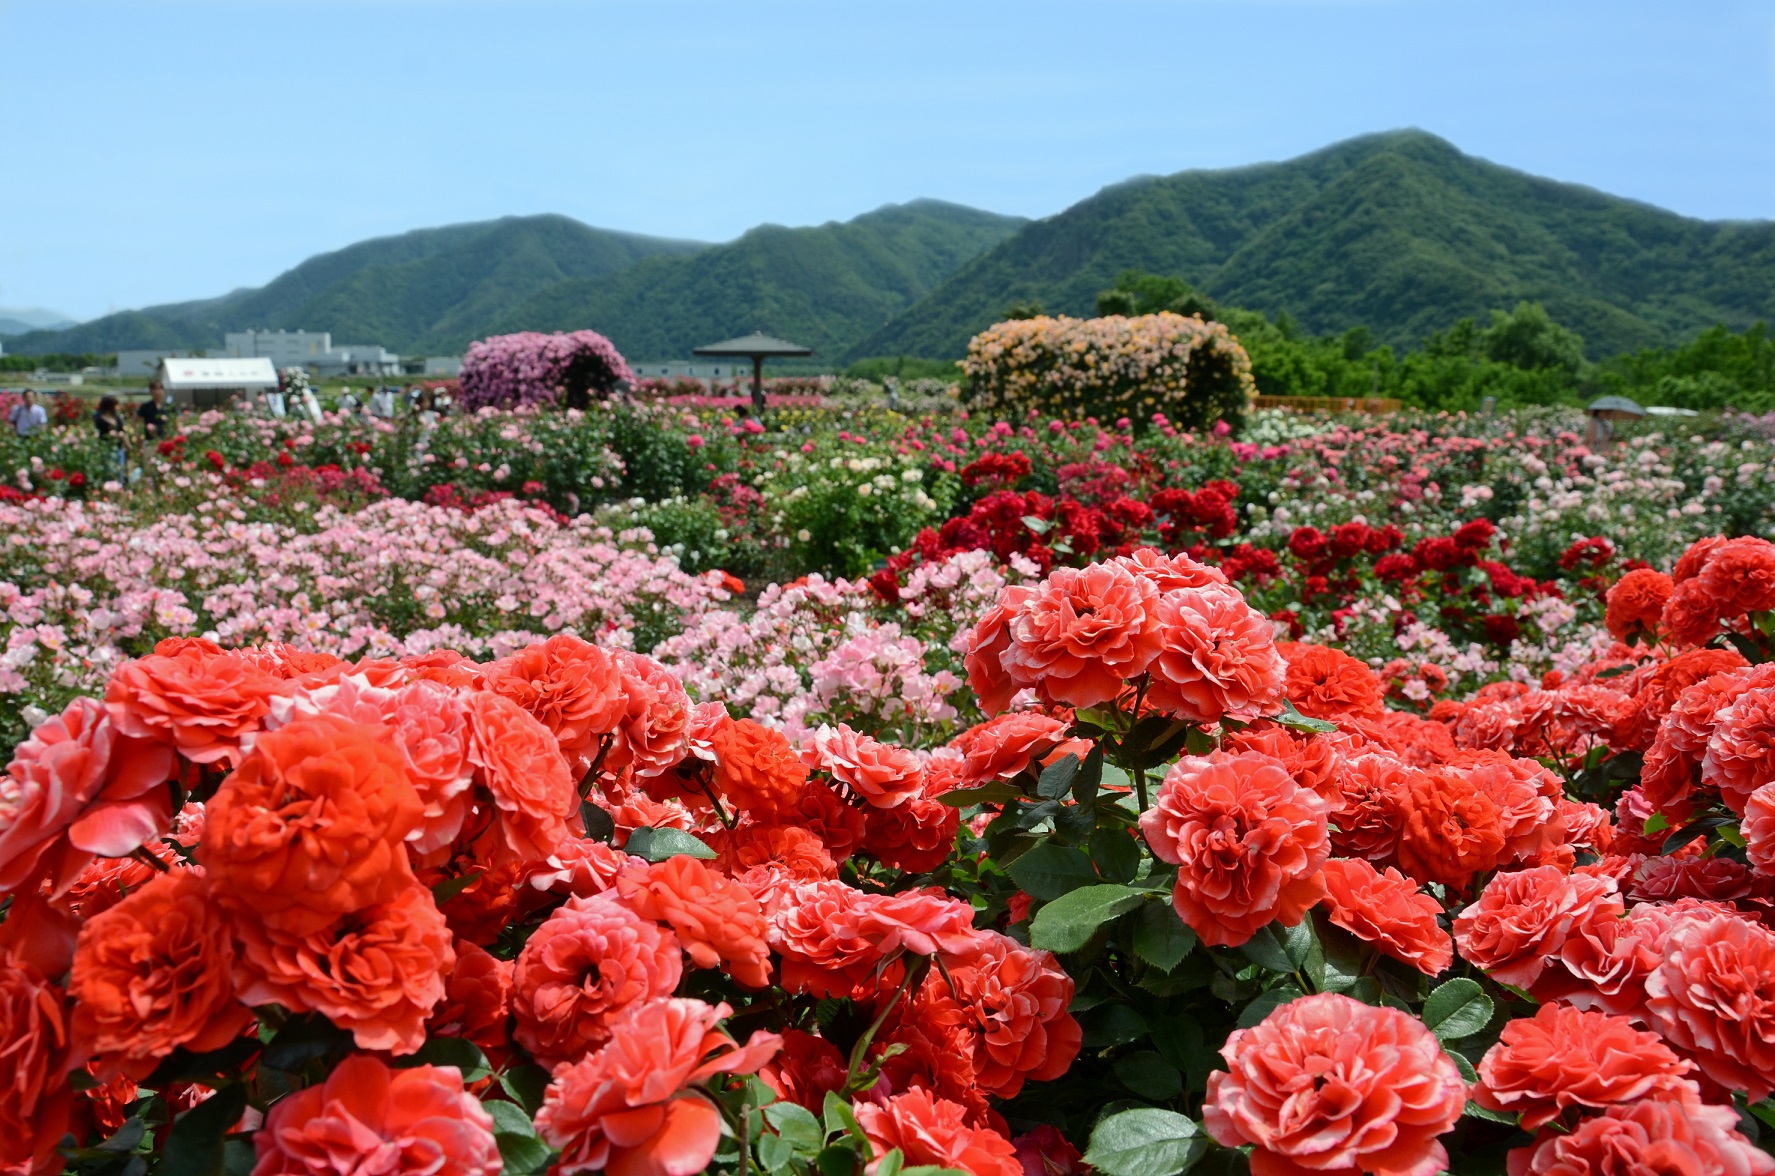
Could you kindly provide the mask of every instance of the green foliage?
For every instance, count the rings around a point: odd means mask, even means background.
[[[1286,162],[1134,180],[1114,185],[1052,217],[1036,222],[965,266],[922,302],[855,345],[854,354],[961,355],[969,338],[997,320],[1014,298],[1038,302],[1050,312],[1084,316],[1124,269],[1178,275],[1219,302],[1293,316],[1309,333],[1328,334],[1367,324],[1386,345],[1408,347],[1446,324],[1532,299],[1584,337],[1594,358],[1632,348],[1668,344],[1717,321],[1742,330],[1775,303],[1775,224],[1699,221],[1580,187],[1537,178],[1472,157],[1420,130],[1355,138]]]
[[[891,377],[902,380],[931,379],[960,381],[961,374],[958,364],[950,360],[936,360],[902,356],[889,357],[874,357],[857,360],[846,369],[845,376],[880,383],[886,378]]]
[[[30,373],[40,369],[52,372],[77,372],[87,367],[103,367],[116,364],[115,353],[107,354],[87,352],[79,353],[52,352],[40,354],[0,354],[0,372]]]

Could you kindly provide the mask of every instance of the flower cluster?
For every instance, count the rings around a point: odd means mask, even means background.
[[[508,407],[557,402],[583,409],[591,400],[609,397],[620,383],[633,383],[633,371],[608,339],[592,330],[548,335],[528,332],[493,337],[471,343],[464,356],[460,379],[463,402],[469,409],[490,406]]]

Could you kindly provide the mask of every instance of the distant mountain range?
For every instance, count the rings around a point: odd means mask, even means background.
[[[0,336],[19,334],[39,329],[57,330],[76,325],[76,321],[62,313],[42,308],[21,308],[0,306]]]
[[[1704,222],[1575,185],[1538,178],[1469,156],[1421,130],[1355,138],[1287,162],[1128,180],[1041,221],[1028,221],[930,200],[887,206],[845,222],[805,228],[762,226],[725,245],[669,240],[592,228],[562,216],[514,217],[371,240],[310,259],[266,285],[213,299],[114,314],[63,330],[35,330],[5,339],[8,352],[104,352],[133,347],[214,347],[226,330],[260,327],[331,331],[336,342],[376,342],[405,354],[452,354],[489,332],[594,328],[634,359],[683,358],[696,345],[758,329],[807,344],[829,365],[880,354],[951,358],[1014,302],[1037,303],[1051,313],[1090,314],[1096,296],[1126,268],[1179,275],[1222,302],[1290,316],[1315,334],[1366,325],[1384,341],[1406,346],[1460,318],[1534,299],[1582,335],[1594,356],[1675,341],[1717,321],[1736,327],[1775,317],[1775,222]]]

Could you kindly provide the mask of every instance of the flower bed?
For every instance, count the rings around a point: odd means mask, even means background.
[[[1603,598],[1606,636],[1563,651],[1570,668],[1425,701],[1339,647],[1289,640],[1220,567],[1146,548],[1042,568],[1026,556],[949,551],[907,570],[892,601],[873,584],[817,579],[766,591],[749,621],[712,607],[723,588],[665,575],[692,622],[649,657],[621,621],[487,645],[474,661],[445,646],[366,648],[356,661],[275,641],[238,648],[172,635],[34,725],[0,782],[1,1161],[21,1171],[889,1173],[1256,1172],[1772,1173],[1775,1161],[1757,1142],[1775,1107],[1775,544],[1755,537],[1694,542],[1667,572],[1574,556]],[[473,512],[376,502],[352,517],[431,527],[414,540],[448,566],[486,542],[526,573],[585,527],[506,500]],[[141,568],[199,555],[157,535],[135,552],[92,552],[74,508],[33,502],[14,521],[53,527],[59,558]],[[1436,546],[1361,543],[1472,587],[1496,535],[1477,527]],[[297,564],[328,543],[351,569],[379,545],[340,540],[333,520],[273,537]],[[1289,554],[1332,585],[1348,572],[1336,532]],[[632,578],[579,618],[636,607]],[[631,559],[594,531],[601,575]]]

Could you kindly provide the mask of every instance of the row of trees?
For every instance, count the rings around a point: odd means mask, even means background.
[[[1386,396],[1427,408],[1474,409],[1491,396],[1502,406],[1581,402],[1603,394],[1626,395],[1642,403],[1702,409],[1734,408],[1758,412],[1775,409],[1775,336],[1764,323],[1737,333],[1718,325],[1679,347],[1647,349],[1597,362],[1586,360],[1582,336],[1554,321],[1539,303],[1521,302],[1511,311],[1494,310],[1488,323],[1466,318],[1426,339],[1421,347],[1400,352],[1382,343],[1365,326],[1328,336],[1308,336],[1286,313],[1273,320],[1260,312],[1220,305],[1179,278],[1129,271],[1097,299],[1099,314],[1133,315],[1170,311],[1226,322],[1249,354],[1255,383],[1265,394],[1308,396]],[[1039,313],[1034,307],[1016,306],[1011,316]]]

